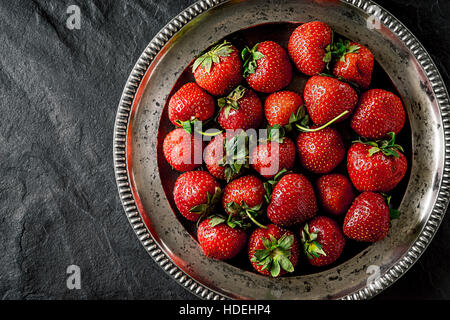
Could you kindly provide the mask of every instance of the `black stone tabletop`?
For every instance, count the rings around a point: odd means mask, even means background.
[[[68,1],[23,0],[19,1],[0,1],[0,144],[0,298],[5,299],[197,299],[167,276],[145,251],[128,223],[119,199],[114,176],[112,154],[113,129],[116,110],[126,80],[139,56],[154,35],[175,15],[195,1],[191,0],[72,0]],[[450,218],[448,213],[432,243],[417,263],[394,285],[379,295],[375,299],[450,299]],[[450,1],[379,0],[379,4],[391,12],[415,34],[432,56],[445,81],[449,85],[450,57]],[[80,20],[73,18],[79,8]]]

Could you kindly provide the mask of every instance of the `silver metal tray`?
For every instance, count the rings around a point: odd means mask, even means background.
[[[152,258],[176,281],[197,296],[208,299],[364,299],[372,297],[392,284],[414,264],[429,244],[441,222],[449,202],[450,138],[449,97],[439,72],[427,52],[410,31],[387,11],[367,0],[320,1],[294,0],[274,1],[260,0],[234,1],[202,0],[183,11],[161,30],[142,53],[127,81],[117,112],[114,133],[114,165],[119,194],[128,219],[139,239]],[[378,62],[387,73],[403,98],[409,119],[412,154],[409,181],[399,208],[403,214],[394,222],[387,238],[369,246],[352,258],[333,268],[317,273],[272,279],[233,266],[227,263],[209,259],[204,256],[195,240],[187,231],[173,213],[162,186],[158,164],[157,139],[160,121],[166,100],[175,82],[188,64],[204,49],[214,42],[233,32],[263,23],[296,21],[307,22],[314,20],[325,21],[337,32],[355,41],[368,45]],[[380,22],[379,28],[368,28],[368,18],[375,14]]]

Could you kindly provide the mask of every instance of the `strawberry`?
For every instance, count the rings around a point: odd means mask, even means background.
[[[407,162],[405,156],[402,154],[403,148],[395,143],[395,134],[390,133],[391,139],[388,141],[364,142],[360,141],[353,144],[348,151],[347,160],[347,169],[351,180],[354,186],[360,191],[388,192],[394,188],[403,178],[407,169]]]
[[[247,235],[245,231],[239,228],[234,228],[223,222],[226,220],[219,217],[211,217],[202,221],[199,226],[197,232],[197,238],[202,249],[205,255],[208,257],[219,260],[228,260],[238,255],[245,246],[247,242]]]
[[[333,215],[340,215],[346,212],[351,204],[355,196],[353,190],[352,185],[348,178],[341,174],[329,174],[320,177],[317,179],[316,184],[317,197],[323,209],[327,212]]]
[[[261,124],[263,116],[262,113],[263,107],[260,99],[253,90],[245,88],[242,86],[238,86],[226,97],[218,99],[218,104],[221,109],[218,117],[218,121],[222,128],[230,130],[235,130],[239,129],[246,130],[252,128],[257,128]]]
[[[300,162],[302,166],[312,172],[321,174],[328,173],[338,166],[345,156],[345,148],[341,137],[337,130],[330,127],[318,131],[310,132],[301,132],[298,136],[297,141],[297,145]]]
[[[288,45],[288,53],[299,71],[310,76],[318,74],[324,70],[326,63],[324,60],[326,53],[326,49],[330,44],[332,40],[332,30],[327,24],[317,21],[312,21],[314,22],[305,23],[296,28],[290,37]]]
[[[360,99],[351,120],[351,126],[354,131],[361,136],[371,139],[381,139],[387,137],[388,133],[391,132],[398,134],[403,127],[405,122],[405,112],[401,101],[399,97],[392,93],[382,89],[371,89],[361,95]]]
[[[211,175],[218,179],[225,180],[225,166],[221,164],[223,164],[223,160],[225,156],[225,142],[226,131],[219,135],[214,137],[205,148],[205,153],[204,160],[207,168]]]
[[[301,238],[304,250],[305,253],[310,264],[316,266],[323,266],[328,265],[336,261],[340,256],[344,248],[346,242],[343,234],[337,223],[333,220],[324,216],[318,216],[304,226],[301,231]]]
[[[170,165],[176,170],[184,172],[192,170],[198,167],[202,164],[203,146],[203,140],[195,135],[187,133],[183,128],[179,128],[172,131],[164,138],[163,145],[163,152]]]
[[[212,210],[219,199],[221,195],[221,188],[217,181],[206,171],[191,171],[181,174],[177,179],[173,191],[174,201],[180,213],[187,219],[193,221],[198,221],[202,215],[207,215]]]
[[[241,54],[244,61],[243,70],[244,68],[244,75],[250,87],[259,92],[270,93],[277,91],[285,87],[291,82],[292,76],[292,67],[287,53],[280,45],[272,41],[265,41],[255,45],[252,49],[245,47]]]
[[[371,192],[363,192],[354,200],[344,219],[343,231],[346,236],[357,241],[374,242],[381,240],[386,237],[389,230],[390,219],[388,206],[383,196],[377,193]]]
[[[195,80],[199,86],[206,90],[214,96],[222,96],[227,94],[242,81],[242,63],[239,52],[235,47],[228,42],[224,41],[199,57],[193,64],[193,71]]]
[[[350,82],[354,83],[363,88],[369,87],[374,64],[374,57],[370,50],[366,47],[360,44],[354,42],[346,41],[342,41],[338,43],[342,49],[339,58],[336,62],[333,69],[333,75],[340,77]]]
[[[248,247],[248,255],[252,265],[256,271],[264,275],[275,277],[281,276],[287,272],[293,272],[298,262],[299,246],[298,241],[294,234],[290,231],[273,224],[269,224],[266,228],[258,228],[250,236]]]
[[[248,218],[258,225],[261,226],[255,219],[261,212],[265,196],[265,189],[262,181],[258,178],[254,176],[243,176],[227,184],[223,192],[222,203],[224,209],[228,214],[240,216],[244,219]]]
[[[258,144],[252,151],[250,157],[250,162],[253,168],[264,177],[270,179],[274,177],[279,172],[284,169],[289,170],[293,168],[295,160],[295,146],[293,142],[290,138],[284,136],[284,130],[278,125],[274,125],[274,127],[268,129],[268,136],[266,140]]]
[[[185,127],[185,123],[190,123],[196,120],[205,121],[213,117],[215,109],[215,102],[212,96],[209,95],[194,82],[191,82],[184,85],[170,98],[168,108],[169,120],[175,125],[179,127]]]
[[[323,125],[332,120],[340,115],[343,115],[337,121],[341,121],[349,117],[356,105],[358,98],[356,91],[348,84],[331,77],[325,76],[312,76],[307,82],[304,89],[304,101],[309,115],[314,124],[319,125]]]
[[[283,126],[287,126],[293,122],[293,118],[297,115],[299,109],[303,104],[303,100],[300,95],[294,92],[290,91],[281,91],[270,94],[266,99],[264,105],[264,110],[266,118],[270,126],[278,125]]]
[[[204,160],[208,170],[212,175],[218,179],[230,181],[240,175],[244,169],[249,167],[248,158],[248,137],[243,131],[237,132],[229,132],[227,131],[213,138],[206,148]]]
[[[291,173],[283,176],[275,185],[272,192],[270,193],[270,188],[266,187],[269,193],[268,200],[271,193],[271,197],[267,210],[267,217],[274,223],[283,226],[290,226],[304,222],[315,216],[317,211],[317,203],[312,184],[310,182],[304,175],[300,174]]]

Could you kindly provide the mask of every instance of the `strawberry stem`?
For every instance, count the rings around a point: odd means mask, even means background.
[[[263,225],[256,220],[248,210],[245,211],[250,220],[258,226],[262,228],[267,229],[267,226]]]
[[[209,119],[205,121],[201,121],[196,118],[192,118],[192,119],[184,121],[178,120],[176,120],[176,123],[184,129],[187,133],[191,134],[193,131],[201,135],[206,136],[214,136],[218,135],[222,133],[223,132],[219,130],[214,132],[207,133],[197,129],[199,127],[201,127],[201,125],[206,124],[211,119]],[[200,126],[196,124],[201,123]]]
[[[222,133],[224,131],[219,130],[214,132],[211,132],[209,133],[198,130],[195,130],[195,132],[201,135],[205,136],[209,136],[211,137],[216,136]]]
[[[317,128],[311,129],[298,124],[296,124],[296,126],[300,131],[307,132],[314,132],[319,131],[327,127],[338,120],[350,112],[347,110],[345,110],[339,115],[325,124]]]

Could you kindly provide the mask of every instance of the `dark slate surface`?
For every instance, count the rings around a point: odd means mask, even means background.
[[[125,218],[117,193],[112,164],[112,137],[115,112],[125,81],[139,55],[157,31],[181,10],[191,4],[192,0],[164,1],[152,0],[130,1],[49,1],[0,1],[0,74],[2,115],[0,119],[0,175],[0,296],[4,299],[189,299],[196,298],[174,282],[154,263],[141,246]],[[450,268],[449,219],[448,215],[433,242],[417,264],[395,285],[380,295],[377,299],[418,298],[450,298]],[[378,2],[396,15],[422,42],[432,55],[447,83],[449,83],[450,48],[450,3],[443,1],[425,1],[410,3],[404,0]],[[66,269],[71,263],[81,267],[81,290],[69,290],[66,286]],[[73,4],[80,5],[82,17],[80,30],[66,29],[67,7]]]

